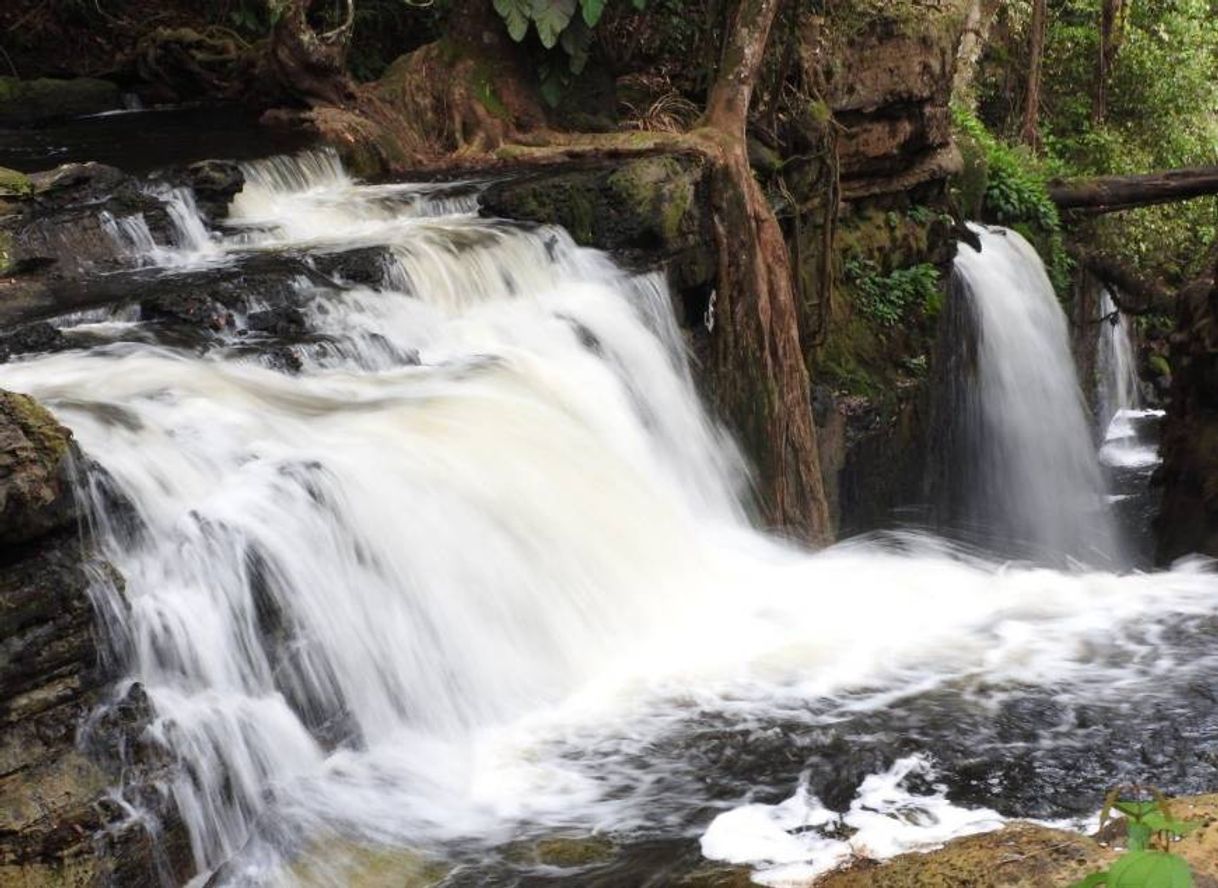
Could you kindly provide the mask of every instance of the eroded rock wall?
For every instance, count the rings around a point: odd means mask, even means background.
[[[111,700],[115,673],[107,667],[91,596],[98,583],[121,584],[121,580],[91,549],[81,527],[82,513],[75,486],[82,460],[69,432],[30,397],[0,391],[0,885],[136,886],[182,883],[189,874],[190,855],[181,825],[171,814],[166,800],[149,788],[161,763],[142,738],[150,713],[139,686],[124,689],[123,700]],[[159,845],[112,793],[120,787],[133,803],[163,818]]]
[[[1163,427],[1161,449],[1162,463],[1153,480],[1162,488],[1161,508],[1154,524],[1157,543],[1156,560],[1162,565],[1193,552],[1218,557],[1218,276],[1218,270],[1184,288],[1177,297],[1176,328],[1170,339],[1170,361],[1172,382],[1169,406]]]

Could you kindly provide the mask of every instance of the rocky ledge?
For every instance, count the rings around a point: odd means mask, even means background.
[[[0,391],[0,885],[135,886],[182,882],[189,873],[191,859],[183,828],[153,786],[165,764],[141,740],[151,712],[139,686],[127,687],[119,701],[112,698],[115,675],[106,668],[90,593],[97,583],[121,583],[121,578],[93,552],[81,530],[81,510],[74,481],[82,461],[69,432],[30,397]],[[161,821],[157,842],[128,807],[130,803]],[[115,787],[123,787],[123,802],[114,794]]]

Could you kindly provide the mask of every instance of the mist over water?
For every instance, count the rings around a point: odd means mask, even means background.
[[[249,252],[385,249],[386,285],[336,290],[297,286],[313,337],[294,346],[302,371],[284,375],[237,343],[206,353],[130,338],[0,366],[0,385],[35,395],[70,426],[113,490],[94,504],[101,543],[126,587],[99,591],[131,678],[144,684],[157,716],[153,731],[182,766],[171,791],[187,821],[198,866],[228,884],[295,884],[302,861],[336,885],[346,884],[339,842],[412,848],[455,862],[486,859],[495,844],[548,832],[609,833],[624,842],[703,836],[707,856],[752,863],[773,885],[809,875],[840,859],[840,841],[792,839],[856,806],[880,812],[863,824],[878,854],[920,846],[1018,814],[1084,816],[1106,785],[1143,766],[1132,741],[1107,723],[1081,741],[1067,726],[1109,705],[1143,713],[1177,706],[1176,686],[1213,674],[1215,577],[1200,560],[1157,575],[1004,564],[919,534],[849,542],[814,555],[755,531],[745,518],[746,467],[698,402],[662,277],[630,275],[557,229],[479,219],[470,186],[365,186],[351,180],[328,153],[251,164],[225,237],[182,238],[177,264],[230,262]],[[995,478],[986,495],[1037,541],[1062,552],[1094,552],[1109,540],[1095,458],[1076,449],[1075,424],[1090,447],[1072,367],[1062,366],[1042,271],[1017,235],[982,232],[983,254],[960,260],[984,316],[981,367],[997,370],[983,385]],[[1047,775],[1067,771],[1041,809],[1004,783],[967,782],[962,761],[998,763],[1020,752]],[[1021,742],[1001,733],[1005,711],[1053,701],[1019,722],[1033,734]],[[927,811],[939,828],[910,835],[909,808]],[[1214,737],[1212,707],[1186,713]],[[864,756],[845,769],[838,757],[842,741]],[[1189,784],[1167,771],[1148,775],[1168,789]],[[130,322],[89,319],[105,332]]]

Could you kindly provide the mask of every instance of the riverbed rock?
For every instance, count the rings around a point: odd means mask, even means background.
[[[862,857],[847,868],[824,876],[813,883],[817,888],[956,888],[1059,888],[1095,871],[1105,869],[1117,854],[1084,836],[1028,823],[1014,823],[994,832],[954,840],[935,852],[904,854],[879,864]]]
[[[74,447],[70,432],[58,423],[41,405],[27,396],[10,392],[0,392],[0,544],[22,543],[69,524],[75,518],[73,486]]]
[[[72,482],[79,463],[71,433],[30,397],[0,391],[0,884],[19,886],[154,886],[185,881],[193,862],[183,826],[168,799],[152,788],[165,778],[165,760],[136,754],[152,713],[129,688],[114,707],[106,708],[115,676],[107,668],[90,593],[96,583],[122,584],[121,577],[98,556],[79,529],[80,516]],[[111,788],[126,784],[126,794],[162,820],[157,840],[110,797]]]
[[[0,126],[26,125],[47,120],[93,114],[123,108],[121,93],[116,85],[108,81],[87,77],[68,79],[41,78],[25,81],[14,77],[0,77]]]
[[[616,162],[579,169],[563,168],[493,185],[481,196],[482,215],[562,225],[577,243],[613,252],[629,264],[666,267],[671,283],[677,291],[709,285],[716,269],[710,229],[704,165],[700,159],[682,154],[670,154],[622,162]]]
[[[211,221],[216,222],[226,218],[230,204],[235,195],[241,191],[245,182],[244,175],[238,163],[227,160],[205,160],[190,165],[179,171],[171,173],[169,179],[183,183],[193,191],[198,209]]]

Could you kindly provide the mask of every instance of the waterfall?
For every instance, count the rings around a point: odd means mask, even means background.
[[[1108,429],[1113,420],[1123,411],[1136,410],[1139,406],[1138,379],[1129,320],[1125,314],[1119,311],[1108,289],[1101,289],[1100,311],[1100,328],[1097,340],[1096,370],[1097,380],[1097,420],[1101,430]]]
[[[981,243],[981,252],[962,246],[955,263],[956,298],[966,302],[976,340],[974,363],[960,383],[966,394],[956,400],[957,415],[949,419],[959,430],[951,465],[965,481],[962,516],[971,531],[987,543],[1037,558],[1067,558],[1089,563],[1108,563],[1118,556],[1114,527],[1104,500],[1104,483],[1093,447],[1085,406],[1070,351],[1066,319],[1035,249],[1015,231],[972,226]]]
[[[156,716],[149,733],[177,766],[167,788],[188,827],[198,871],[222,885],[350,884],[343,849],[386,846],[480,867],[508,857],[487,848],[534,834],[604,831],[628,841],[686,842],[708,828],[714,812],[744,811],[707,831],[706,854],[772,868],[777,859],[748,842],[750,828],[787,838],[781,863],[816,873],[849,853],[840,833],[813,834],[835,816],[815,799],[824,749],[870,750],[876,739],[958,729],[973,767],[996,688],[1004,699],[1051,690],[1055,707],[1086,706],[1094,725],[1119,720],[1109,712],[1168,686],[1154,664],[1171,663],[1173,682],[1213,669],[1212,644],[1189,635],[1207,624],[1218,582],[1198,564],[1164,574],[1130,576],[991,564],[915,534],[846,544],[815,555],[750,528],[742,499],[749,480],[735,447],[699,404],[663,276],[631,274],[557,229],[477,218],[475,185],[359,184],[326,152],[251,164],[224,233],[161,274],[175,282],[192,264],[239,263],[260,252],[305,253],[314,261],[372,249],[385,273],[375,285],[295,283],[290,305],[308,322],[306,336],[220,331],[205,354],[136,321],[96,325],[89,346],[0,365],[0,386],[34,394],[70,427],[97,470],[94,521],[100,545],[124,582],[94,590],[130,680],[143,684]],[[984,250],[957,263],[979,326],[976,388],[989,509],[1024,540],[1086,557],[1110,544],[1060,312],[1034,253],[1016,234],[980,231]],[[940,790],[919,794],[902,781],[933,766],[903,744],[898,758],[881,751],[848,819],[892,853],[1001,823],[994,811],[962,815]],[[298,373],[282,373],[258,348],[293,350]],[[1189,653],[1145,660],[1147,635]],[[1044,754],[1070,755],[1078,743],[1048,732]],[[929,719],[901,722],[923,694],[933,695]],[[751,805],[754,785],[775,800],[799,787],[792,802]],[[1011,746],[1006,734],[985,740],[987,756]],[[947,742],[928,751],[938,764],[952,756]]]

